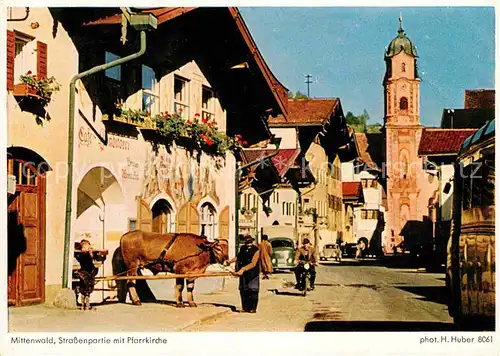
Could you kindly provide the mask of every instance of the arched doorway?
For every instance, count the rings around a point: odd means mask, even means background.
[[[152,207],[152,232],[166,233],[175,232],[175,220],[173,211],[172,207],[168,201],[164,199],[159,199]]]
[[[7,164],[8,174],[16,177],[16,192],[8,198],[8,305],[19,306],[44,302],[45,258],[45,223],[46,213],[45,194],[46,186],[45,173],[49,168],[47,163],[36,153],[26,149],[17,147],[8,149],[9,154]]]
[[[217,212],[213,205],[208,202],[206,202],[201,206],[200,211],[201,212],[200,216],[201,234],[203,234],[210,239],[214,239],[218,237],[217,234],[218,234],[217,225],[218,225]]]
[[[84,239],[88,240],[95,249],[103,249],[108,250],[109,256],[113,256],[114,251],[118,248],[121,235],[127,230],[127,218],[126,207],[124,203],[124,195],[121,186],[114,174],[108,169],[102,166],[98,166],[90,169],[83,177],[78,185],[77,200],[77,216],[74,228],[74,238],[73,242],[78,242]],[[95,288],[102,290],[102,293],[92,293],[91,297],[91,301],[98,302],[115,294],[104,291],[109,289],[109,283],[105,282],[99,282]],[[108,258],[99,269],[99,276],[109,275],[112,271],[112,258]],[[74,266],[79,267],[78,262],[74,261]]]

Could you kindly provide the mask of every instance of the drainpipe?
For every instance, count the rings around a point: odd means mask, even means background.
[[[73,178],[74,139],[75,109],[75,92],[76,82],[81,79],[88,76],[131,61],[143,55],[146,50],[146,34],[145,30],[140,30],[140,51],[120,59],[94,67],[84,72],[78,74],[73,77],[70,82],[69,113],[68,144],[68,173],[67,186],[66,205],[65,228],[64,253],[63,264],[63,269],[62,288],[68,288],[69,256],[71,236],[71,217]]]
[[[280,146],[280,139],[275,143],[276,149],[270,154],[244,165],[240,166],[237,165],[235,172],[235,223],[235,256],[238,252],[239,238],[239,223],[240,201],[240,195],[239,184],[240,172],[245,169],[262,162],[268,159],[272,158],[278,154],[280,150],[279,146]]]

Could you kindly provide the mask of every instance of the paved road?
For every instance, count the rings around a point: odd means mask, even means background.
[[[367,265],[366,263],[352,261],[341,265],[335,264],[326,264],[319,267],[316,290],[304,297],[292,288],[284,288],[277,291],[275,295],[260,302],[257,314],[228,313],[207,322],[189,328],[185,331],[365,331],[454,330],[447,312],[444,289],[444,275],[424,273],[409,269],[393,269],[380,266]],[[285,279],[293,281],[293,274],[282,274]]]

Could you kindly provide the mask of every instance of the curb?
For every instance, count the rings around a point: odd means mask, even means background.
[[[219,311],[201,318],[179,328],[174,330],[175,331],[179,331],[181,332],[191,327],[202,324],[217,318],[232,311],[230,308],[226,308],[226,310]],[[266,290],[265,294],[261,297],[259,299],[260,301],[265,299],[275,294],[272,291]],[[279,285],[283,286],[286,282],[285,280],[281,279],[277,282],[277,285]]]

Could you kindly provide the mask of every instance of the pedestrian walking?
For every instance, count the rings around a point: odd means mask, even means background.
[[[260,269],[263,275],[263,279],[269,279],[269,275],[273,272],[272,260],[271,255],[272,257],[272,246],[268,239],[268,235],[262,235],[262,240],[259,245],[260,255]]]
[[[242,308],[241,312],[255,313],[257,308],[258,302],[260,283],[259,277],[260,273],[259,260],[260,255],[258,247],[253,243],[254,239],[250,236],[245,236],[245,244],[241,247],[237,256],[227,262],[229,264],[236,262],[236,270],[233,274],[240,277],[239,280],[239,286]]]

